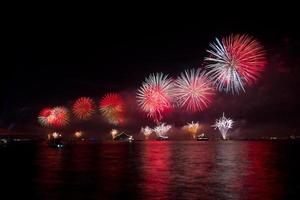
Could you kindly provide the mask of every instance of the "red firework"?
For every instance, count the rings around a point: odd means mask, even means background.
[[[140,88],[137,93],[137,100],[138,104],[143,111],[147,113],[149,117],[153,119],[156,123],[159,123],[162,119],[164,114],[172,109],[173,97],[173,80],[169,78],[167,77],[169,76],[162,74],[164,73],[155,73],[157,74],[152,74],[147,78],[145,80]]]
[[[94,111],[94,103],[92,99],[87,97],[82,97],[78,99],[77,99],[75,103],[74,104],[72,109],[75,116],[80,119],[84,120],[89,119],[92,115]]]
[[[223,43],[227,48],[228,53],[229,53],[232,64],[238,66],[237,69],[240,73],[240,74],[244,76],[245,81],[249,84],[256,80],[259,75],[264,69],[266,64],[265,53],[261,44],[251,37],[244,35],[230,35],[232,36],[222,38]]]
[[[194,112],[201,111],[205,109],[210,105],[215,94],[215,90],[212,83],[209,79],[205,74],[205,72],[200,70],[190,69],[192,70],[187,70],[179,76],[175,82],[174,87],[175,85],[174,94],[175,98],[179,107],[184,108],[188,111]]]
[[[266,64],[266,60],[265,53],[262,46],[258,41],[251,37],[247,35],[231,35],[220,40],[216,38],[216,41],[210,44],[210,49],[206,51],[209,52],[210,56],[204,59],[207,61],[206,68],[208,71],[207,75],[209,75],[211,79],[217,87],[218,90],[227,92],[231,91],[233,94],[241,91],[245,91],[245,86],[250,85],[255,82],[258,78],[260,74],[264,69]]]
[[[56,107],[54,108],[44,108],[40,113],[38,117],[38,121],[44,126],[52,126],[61,127],[67,125],[69,121],[69,114],[67,109],[63,107]]]
[[[44,126],[48,126],[50,125],[49,120],[50,117],[52,113],[52,109],[50,108],[45,108],[41,110],[39,114],[38,119],[39,123]]]
[[[58,127],[61,127],[67,125],[69,122],[69,114],[68,110],[64,107],[55,107],[55,109],[54,107],[52,111],[53,119],[51,121],[51,125]]]
[[[115,93],[107,93],[100,101],[99,108],[104,117],[111,123],[116,125],[124,123],[124,101],[122,97],[119,94]]]

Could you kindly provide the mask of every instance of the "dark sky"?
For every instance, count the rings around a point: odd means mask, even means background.
[[[169,116],[166,120],[179,126],[183,125],[187,119],[209,124],[213,123],[214,119],[225,112],[237,121],[237,129],[252,134],[256,131],[259,135],[268,132],[285,133],[297,132],[300,120],[298,115],[300,74],[299,33],[294,23],[295,19],[289,16],[278,18],[267,14],[263,17],[251,17],[247,18],[227,16],[211,18],[204,15],[191,19],[177,18],[158,19],[150,17],[140,20],[138,16],[109,19],[101,17],[91,19],[69,18],[31,22],[24,21],[17,27],[16,64],[8,69],[7,73],[2,75],[3,88],[1,102],[1,127],[19,131],[25,130],[32,131],[37,130],[36,116],[41,107],[61,105],[69,106],[75,98],[82,96],[90,96],[98,100],[106,92],[120,92],[129,98],[134,98],[135,91],[149,73],[162,72],[175,76],[187,68],[200,67],[206,54],[205,50],[210,42],[216,37],[225,36],[232,33],[247,33],[257,38],[264,46],[267,52],[268,66],[256,85],[246,89],[246,93],[235,96],[228,94],[218,94],[213,105],[205,112],[194,115],[183,113],[179,117]],[[141,126],[146,124],[148,119],[142,119]],[[91,122],[90,127],[96,126],[98,122]],[[133,110],[131,118],[137,113]]]

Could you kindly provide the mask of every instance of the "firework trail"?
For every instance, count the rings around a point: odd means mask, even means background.
[[[266,60],[265,55],[263,48],[260,43],[251,37],[247,35],[230,35],[230,36],[222,38],[221,42],[217,37],[214,43],[210,43],[210,49],[206,51],[211,55],[205,58],[207,62],[206,68],[208,71],[207,75],[211,77],[218,90],[227,92],[231,91],[233,94],[238,93],[241,91],[245,91],[245,86],[250,85],[255,82],[258,78],[260,74],[264,69],[266,64]]]

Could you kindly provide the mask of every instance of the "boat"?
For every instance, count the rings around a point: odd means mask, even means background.
[[[207,134],[203,133],[199,135],[197,135],[196,140],[199,141],[206,141],[210,139],[205,135]]]
[[[8,143],[8,139],[4,138],[1,138],[0,141],[0,147],[6,147]]]
[[[48,134],[48,146],[51,147],[58,148],[62,148],[64,146],[62,142],[62,138],[61,134],[59,134],[55,132],[52,134]]]
[[[162,141],[170,139],[167,137],[169,136],[163,136],[161,135],[157,137],[156,140]]]

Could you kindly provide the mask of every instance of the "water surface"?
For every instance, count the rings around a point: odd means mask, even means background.
[[[205,142],[189,141],[149,141],[129,143],[109,142],[89,144],[70,144],[61,149],[50,148],[46,145],[35,145],[6,148],[0,149],[1,163],[0,167],[1,173],[1,195],[8,195],[12,198],[27,199],[144,199],[227,199],[253,199],[257,200],[278,199],[300,199],[300,143],[293,141],[209,141]]]

